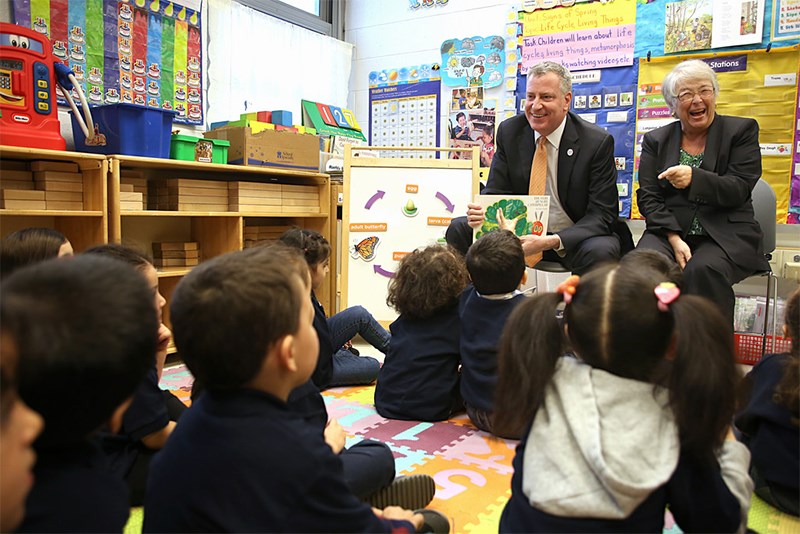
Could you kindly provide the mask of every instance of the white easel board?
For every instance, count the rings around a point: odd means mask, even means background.
[[[388,284],[396,271],[400,259],[406,254],[420,247],[444,242],[445,232],[452,218],[466,215],[467,205],[478,191],[479,161],[477,150],[472,159],[413,159],[354,157],[348,145],[345,155],[342,236],[341,309],[361,304],[379,321],[386,326],[398,316],[386,303]],[[401,150],[395,146],[388,150]]]

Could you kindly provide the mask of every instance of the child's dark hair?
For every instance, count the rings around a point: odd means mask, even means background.
[[[501,428],[522,428],[531,422],[544,397],[545,390],[567,343],[579,358],[591,366],[625,378],[648,382],[668,388],[683,450],[698,459],[712,460],[715,447],[721,445],[735,409],[738,374],[734,359],[733,341],[729,326],[715,305],[703,298],[689,295],[680,297],[669,305],[667,311],[660,311],[654,290],[663,279],[662,275],[650,269],[629,265],[604,265],[582,277],[572,301],[565,306],[563,329],[555,317],[555,309],[562,299],[560,294],[542,294],[528,300],[516,308],[508,320],[500,340],[498,356],[499,370],[495,407],[495,424]]]
[[[153,266],[153,261],[148,255],[136,249],[119,244],[111,243],[94,246],[86,250],[83,254],[96,254],[117,259],[130,265],[139,270],[149,266]]]
[[[671,282],[679,286],[681,285],[683,277],[683,273],[679,265],[671,258],[653,249],[636,248],[625,254],[620,260],[620,265],[628,265],[649,268],[654,270],[664,276],[664,281]]]
[[[788,408],[793,417],[794,425],[800,423],[800,288],[793,292],[786,303],[785,314],[786,335],[791,341],[790,357],[784,369],[783,376],[775,391],[775,398],[776,402],[783,404]]]
[[[323,235],[316,231],[294,227],[284,232],[279,239],[282,243],[300,250],[302,252],[308,266],[313,267],[326,260],[330,257],[331,251],[331,247],[328,241]]]
[[[19,230],[8,235],[0,243],[0,271],[3,276],[8,276],[18,268],[58,256],[60,247],[68,241],[65,235],[55,229],[40,227],[33,227]]]
[[[39,439],[42,446],[78,443],[107,422],[118,407],[133,394],[148,369],[153,366],[156,351],[158,324],[153,309],[151,292],[141,274],[123,263],[109,258],[80,255],[71,261],[46,261],[19,271],[4,281],[0,301],[0,323],[5,334],[11,336],[19,358],[18,386],[20,395],[29,406],[44,417],[45,429]]]
[[[386,303],[399,313],[413,319],[426,319],[445,309],[457,305],[460,294],[469,283],[469,279],[463,259],[457,251],[445,245],[432,245],[425,248],[415,250],[402,258],[394,278],[390,281]]]
[[[268,350],[282,337],[297,332],[299,326],[298,319],[303,300],[307,299],[309,280],[308,268],[298,250],[280,243],[276,243],[218,256],[196,267],[180,281],[174,293],[170,308],[173,337],[179,353],[194,376],[209,392],[238,390],[255,377],[261,368]]]
[[[497,230],[482,236],[469,247],[466,256],[466,266],[475,289],[482,295],[491,295],[509,293],[518,288],[525,272],[525,256],[519,239],[514,233],[507,230]]]

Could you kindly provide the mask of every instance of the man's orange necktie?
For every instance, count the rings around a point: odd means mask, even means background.
[[[528,195],[534,195],[541,196],[546,194],[547,166],[547,153],[546,144],[547,140],[545,136],[540,136],[537,142],[536,150],[533,158],[530,176]],[[525,258],[527,266],[533,268],[542,258],[542,252],[540,251]]]

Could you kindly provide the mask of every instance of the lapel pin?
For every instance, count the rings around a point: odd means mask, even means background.
[[[573,148],[572,150],[571,148],[567,150],[567,154],[568,156],[572,156],[574,152],[573,153]]]

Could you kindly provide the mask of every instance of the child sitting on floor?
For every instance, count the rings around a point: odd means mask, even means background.
[[[374,358],[358,355],[343,346],[358,334],[366,341],[385,355],[389,347],[390,335],[363,306],[352,306],[328,318],[322,306],[316,298],[315,291],[321,286],[329,271],[331,248],[326,238],[316,231],[297,228],[291,228],[281,236],[280,241],[303,252],[311,277],[311,299],[315,312],[314,327],[319,337],[320,345],[318,363],[312,378],[320,389],[336,386],[367,384],[375,382],[381,364]]]
[[[412,532],[423,525],[423,515],[392,507],[376,511],[358,500],[348,489],[343,479],[341,462],[318,430],[286,407],[290,391],[307,382],[315,367],[319,344],[313,325],[314,311],[309,297],[310,277],[295,251],[285,246],[256,247],[216,257],[193,269],[178,285],[170,307],[175,343],[191,372],[205,385],[205,391],[187,411],[162,452],[154,460],[145,503],[144,532],[283,532],[287,531]]]
[[[160,389],[159,384],[171,335],[170,330],[162,323],[162,310],[166,301],[159,291],[158,273],[148,257],[136,250],[117,244],[106,244],[89,248],[84,254],[102,255],[120,260],[130,265],[142,275],[151,289],[154,301],[153,307],[159,322],[158,346],[153,366],[149,369],[146,377],[136,390],[133,400],[123,417],[121,430],[115,433],[102,433],[101,438],[103,448],[110,457],[112,469],[127,481],[129,489],[131,506],[143,506],[150,461],[154,454],[164,446],[186,406],[170,392]]]
[[[16,388],[16,380],[18,361],[17,348],[11,333],[0,326],[0,532],[12,532],[24,518],[26,498],[33,485],[33,470],[35,455],[32,444],[43,428],[42,416],[32,410],[19,398]]]
[[[53,229],[41,227],[32,227],[16,231],[5,237],[0,243],[0,271],[3,277],[9,276],[12,272],[21,267],[56,257],[72,257],[74,254],[72,245],[63,233]]]
[[[497,343],[508,316],[525,298],[518,288],[526,282],[525,259],[521,244],[516,235],[508,230],[497,230],[483,236],[471,245],[466,256],[466,264],[472,283],[461,295],[459,303],[461,356],[462,362],[460,391],[470,420],[480,429],[507,438],[518,438],[521,429],[498,433],[494,430],[492,420],[494,391],[497,378]]]
[[[81,255],[69,261],[50,260],[18,270],[3,282],[0,313],[3,335],[9,335],[19,357],[19,390],[21,398],[44,418],[45,428],[35,445],[37,456],[34,486],[27,500],[25,517],[19,532],[120,532],[129,516],[128,491],[123,480],[110,471],[107,458],[94,438],[95,432],[105,425],[116,430],[136,388],[153,362],[156,346],[158,326],[152,303],[152,294],[142,276],[129,266],[113,259]]]
[[[744,532],[753,484],[747,474],[749,451],[734,439],[729,426],[734,409],[737,374],[730,327],[714,304],[698,296],[680,296],[680,289],[653,270],[636,266],[600,266],[583,277],[571,276],[552,294],[539,294],[518,307],[510,317],[500,342],[495,424],[499,429],[528,425],[513,461],[512,494],[500,519],[500,532],[662,532],[667,506],[681,529],[687,532]],[[565,304],[562,327],[554,313],[562,300]],[[562,355],[567,342],[577,358]]]
[[[800,288],[787,299],[783,335],[792,341],[790,352],[767,355],[753,367],[744,380],[744,388],[749,391],[749,399],[745,408],[735,419],[735,424],[742,436],[741,441],[747,445],[752,455],[750,473],[755,483],[755,493],[765,501],[782,511],[796,516],[800,515],[800,493],[798,475],[800,467]]]
[[[458,298],[470,280],[463,259],[458,253],[446,246],[434,245],[411,252],[401,260],[395,276],[389,284],[387,303],[401,315],[390,326],[391,340],[386,358],[378,376],[374,398],[378,414],[391,419],[437,421],[448,419],[452,414],[463,410],[463,402],[459,393],[460,327],[458,312]]]

